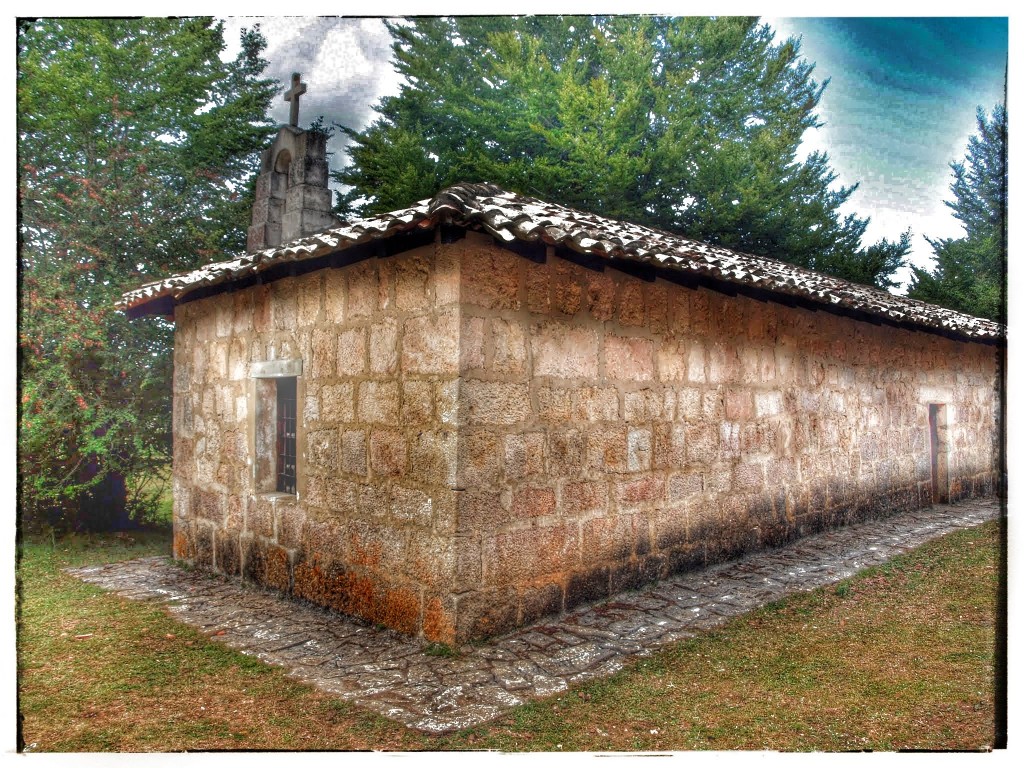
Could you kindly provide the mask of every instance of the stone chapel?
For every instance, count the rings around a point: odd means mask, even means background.
[[[164,315],[175,323],[173,422],[174,554],[178,558],[432,641],[454,643],[494,635],[554,613],[645,585],[669,574],[782,544],[809,532],[1000,490],[1002,465],[1001,396],[1006,329],[994,323],[791,266],[542,201],[486,184],[459,184],[402,210],[344,223],[330,214],[325,136],[297,128],[298,96],[306,87],[294,76],[291,119],[262,157],[246,254],[145,285],[124,295],[120,307],[131,316]]]

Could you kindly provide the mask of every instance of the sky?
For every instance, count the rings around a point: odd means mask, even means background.
[[[923,267],[931,260],[931,250],[924,237],[962,237],[962,227],[942,201],[950,198],[951,161],[963,159],[969,136],[977,131],[976,109],[980,106],[988,113],[1003,100],[1009,28],[1005,18],[764,18],[780,35],[800,37],[803,57],[816,64],[815,75],[818,82],[831,79],[818,109],[825,126],[806,133],[802,150],[826,150],[843,184],[861,184],[843,210],[872,218],[864,238],[872,243],[882,237],[894,238],[909,227],[913,234],[913,263]]]
[[[963,160],[969,136],[976,131],[976,110],[1002,102],[1008,46],[1007,18],[803,18],[766,16],[761,19],[776,31],[776,39],[799,37],[803,57],[815,64],[815,80],[830,80],[818,109],[823,126],[806,132],[801,151],[825,150],[838,177],[837,184],[860,186],[841,211],[871,218],[864,240],[865,246],[884,237],[895,240],[908,228],[912,231],[912,263],[927,267],[931,261],[931,250],[924,237],[961,237],[962,229],[943,201],[950,198],[950,161]],[[390,38],[380,18],[280,17],[232,17],[226,18],[225,39],[236,49],[239,28],[259,23],[268,40],[269,75],[287,83],[293,71],[301,71],[309,89],[302,98],[300,124],[305,125],[318,116],[362,130],[375,116],[372,107],[383,96],[398,93],[400,82],[390,63]],[[330,146],[334,168],[346,161],[343,138],[335,136]],[[273,111],[273,119],[286,123],[288,105],[279,98]],[[909,269],[896,275],[901,283],[909,279]]]

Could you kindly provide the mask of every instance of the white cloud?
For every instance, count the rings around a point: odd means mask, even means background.
[[[382,96],[397,93],[400,80],[390,62],[390,38],[381,20],[376,18],[300,17],[249,17],[225,18],[226,57],[232,57],[238,53],[238,35],[241,27],[250,27],[258,23],[269,44],[264,54],[270,63],[266,74],[286,85],[292,72],[300,72],[309,90],[302,96],[300,122],[304,124],[322,114],[328,122],[336,121],[357,129],[364,128],[372,117],[372,107]],[[280,122],[287,121],[289,106],[279,96],[272,105],[272,118]]]

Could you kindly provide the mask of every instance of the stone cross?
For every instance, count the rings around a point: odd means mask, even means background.
[[[291,103],[290,112],[290,125],[294,127],[298,127],[299,104],[299,97],[306,92],[307,88],[306,83],[300,83],[301,73],[293,73],[291,82],[292,86],[284,95],[284,100]]]

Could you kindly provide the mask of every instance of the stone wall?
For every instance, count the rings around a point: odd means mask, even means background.
[[[495,634],[540,617],[693,567],[784,542],[807,532],[931,503],[931,465],[928,404],[942,403],[951,498],[992,492],[997,460],[997,349],[737,296],[581,267],[550,252],[543,264],[504,250],[473,233],[466,239],[298,276],[181,305],[176,310],[174,426],[175,555],[426,639],[452,642]],[[252,371],[270,360],[300,360],[297,495],[257,492],[254,419],[261,386]]]
[[[547,614],[635,587],[679,570],[725,559],[825,528],[931,503],[928,402],[945,403],[951,497],[992,492],[996,461],[996,349],[702,289],[694,290],[659,280],[647,282],[612,269],[593,271],[552,255],[540,265],[472,237],[455,245],[462,262],[461,397],[465,421],[460,433],[458,534],[468,569],[456,612],[459,636],[493,635]]]
[[[176,308],[174,415],[175,555],[227,574],[237,575],[408,633],[451,640],[454,632],[442,607],[453,591],[457,403],[459,267],[452,254],[439,253],[431,246],[386,259],[370,259],[344,268],[323,270],[185,304]],[[254,414],[262,380],[251,377],[254,362],[299,359],[304,367],[299,378],[298,486],[296,495],[257,492],[254,475]]]

